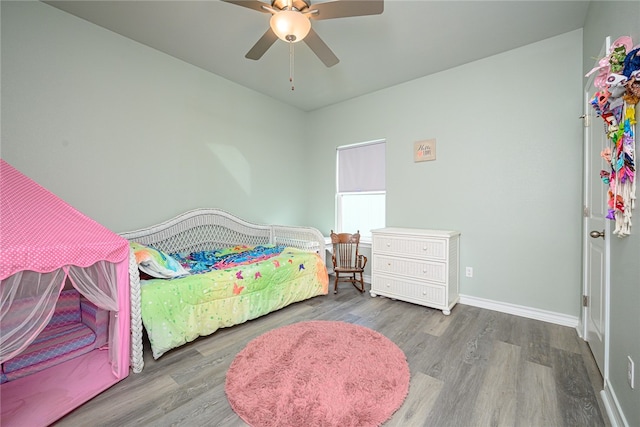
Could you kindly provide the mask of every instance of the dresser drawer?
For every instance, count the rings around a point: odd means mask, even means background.
[[[445,260],[447,256],[447,240],[443,239],[438,239],[414,237],[399,237],[383,235],[374,235],[373,239],[372,252],[380,252],[391,253],[397,256],[406,256],[418,258],[431,258]]]
[[[432,261],[426,260],[418,260],[401,258],[373,253],[373,269],[375,273],[385,273],[393,275],[397,274],[421,280],[426,280],[439,282],[445,284],[447,279],[447,266],[445,262]]]
[[[433,306],[440,308],[447,306],[447,301],[446,286],[427,283],[419,283],[379,274],[372,277],[372,281],[371,294],[378,294],[411,302]]]

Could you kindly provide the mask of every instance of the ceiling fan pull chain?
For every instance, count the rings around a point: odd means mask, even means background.
[[[291,89],[293,92],[294,88],[294,43],[290,42],[289,41],[290,53],[289,51],[290,61],[290,77]]]

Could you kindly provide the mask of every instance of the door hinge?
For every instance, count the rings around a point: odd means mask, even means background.
[[[589,127],[590,123],[590,116],[587,114],[585,114],[579,117],[579,118],[583,119],[583,123],[584,127]]]
[[[582,306],[584,307],[588,307],[589,305],[589,296],[585,295],[583,295],[582,298]]]
[[[585,206],[583,206],[583,215],[586,219],[587,218],[590,216],[590,212],[589,207]]]

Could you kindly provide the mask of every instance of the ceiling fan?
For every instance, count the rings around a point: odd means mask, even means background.
[[[312,4],[310,0],[274,0],[269,4],[259,0],[223,0],[223,1],[255,10],[264,13],[272,13],[270,27],[244,57],[255,60],[259,60],[278,38],[289,43],[294,43],[303,40],[324,64],[328,67],[338,64],[339,60],[332,51],[312,28],[310,20],[317,20],[381,14],[384,8],[384,0],[337,0]]]

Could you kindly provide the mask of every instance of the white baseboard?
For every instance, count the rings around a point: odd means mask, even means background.
[[[601,397],[603,401],[607,415],[612,427],[630,427],[620,407],[619,403],[617,399],[614,391],[611,387],[610,383],[605,379],[605,385],[604,389],[600,393]]]
[[[578,335],[581,339],[586,341],[586,339],[584,335],[584,325],[582,321],[582,317],[581,319],[580,317],[578,325],[576,328]]]
[[[523,306],[465,295],[460,295],[460,303],[510,314],[570,327],[577,329],[580,322],[579,318],[575,316],[571,316],[559,313]]]

